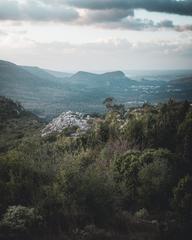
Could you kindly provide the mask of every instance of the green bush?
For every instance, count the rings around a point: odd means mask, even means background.
[[[122,156],[117,158],[114,162],[114,179],[116,182],[118,187],[122,190],[122,194],[127,198],[128,202],[136,202],[143,206],[149,208],[158,207],[168,207],[169,198],[169,194],[171,190],[174,174],[172,167],[173,163],[174,155],[167,150],[161,149],[147,149],[143,152],[135,151],[130,151]]]
[[[135,217],[139,219],[147,219],[149,217],[149,213],[147,209],[143,208],[139,210],[135,213]]]
[[[86,226],[85,226],[83,230],[76,229],[73,234],[74,235],[74,239],[77,240],[108,240],[112,239],[111,236],[111,234],[107,232],[103,229],[101,229],[97,227],[94,225],[88,225]]]
[[[1,223],[1,227],[2,227],[7,230],[8,234],[9,232],[22,233],[28,233],[37,231],[37,230],[42,224],[43,219],[42,218],[36,211],[34,208],[32,208],[21,206],[12,206],[8,208],[6,212],[3,216]]]

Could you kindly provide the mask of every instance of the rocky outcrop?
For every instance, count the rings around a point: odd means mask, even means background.
[[[53,133],[61,133],[64,129],[69,128],[77,127],[76,128],[76,129],[74,128],[74,132],[72,132],[72,134],[73,136],[78,135],[81,133],[85,133],[90,127],[90,116],[88,115],[85,117],[82,113],[69,111],[68,112],[64,112],[59,116],[58,117],[53,119],[42,131],[42,136],[46,136]],[[77,132],[76,130],[77,128],[78,130]]]

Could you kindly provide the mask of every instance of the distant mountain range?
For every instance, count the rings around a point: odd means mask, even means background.
[[[168,82],[143,79],[142,81],[138,81],[129,78],[121,71],[110,72],[102,74],[98,74],[80,71],[75,74],[65,73],[44,69],[37,67],[19,66],[15,64],[0,60],[0,95],[9,97],[22,103],[25,108],[35,113],[40,117],[50,119],[60,114],[61,112],[70,110],[84,112],[84,113],[99,112],[104,110],[102,103],[106,97],[112,96],[122,103],[129,105],[138,104],[146,101],[153,102],[151,103],[167,100],[170,96],[179,99],[187,99],[192,100],[192,77],[173,80]]]
[[[45,79],[49,78],[47,79],[53,79],[53,77],[58,78],[56,79],[61,78],[65,78],[70,77],[74,74],[70,73],[68,73],[56,71],[52,70],[44,69],[38,67],[30,66],[22,66],[22,68],[26,70],[32,74],[38,77],[40,77]]]

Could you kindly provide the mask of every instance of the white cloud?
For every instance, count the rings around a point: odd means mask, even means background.
[[[41,43],[29,41],[22,50],[19,47],[19,43],[16,47],[5,50],[0,48],[0,52],[4,59],[15,61],[16,63],[28,65],[37,65],[42,67],[70,71],[85,70],[90,71],[101,70],[106,71],[104,70],[131,69],[169,69],[176,68],[180,69],[185,68],[189,68],[192,64],[192,47],[189,41],[183,42],[172,42],[163,41],[155,42],[139,42],[138,44],[134,44],[125,39],[110,40],[96,43],[88,43],[79,45],[61,42]],[[21,46],[23,43],[21,40]]]

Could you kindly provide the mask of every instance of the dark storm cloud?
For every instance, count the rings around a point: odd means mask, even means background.
[[[78,18],[78,13],[75,9],[71,8],[58,4],[53,5],[51,4],[46,4],[41,1],[31,0],[29,0],[23,3],[17,1],[11,0],[0,0],[0,20],[9,20],[40,21],[56,21],[67,22],[72,21]]]
[[[192,0],[180,0],[182,1],[174,0],[61,0],[59,1],[65,3],[67,2],[68,4],[79,8],[92,9],[102,10],[107,9],[144,9],[148,11],[153,11],[160,12],[177,14],[181,15],[192,16]]]

